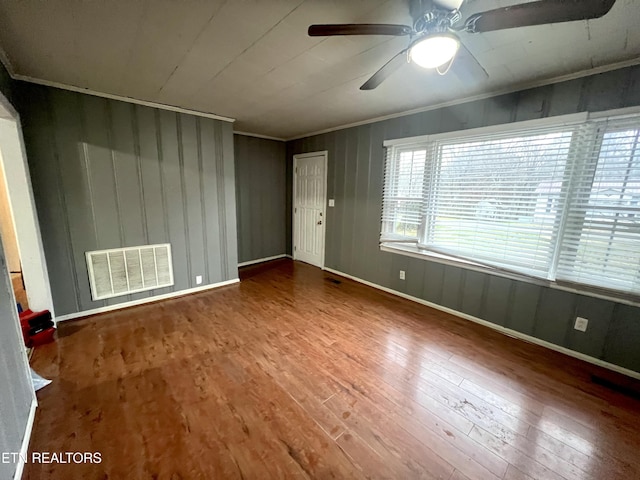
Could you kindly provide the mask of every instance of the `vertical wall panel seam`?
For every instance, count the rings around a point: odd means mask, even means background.
[[[351,130],[346,130],[344,133],[344,153],[342,157],[343,161],[343,171],[344,169],[343,178],[343,184],[342,217],[339,245],[341,245],[346,231],[345,225],[346,219],[346,210],[347,192],[348,188],[347,184],[348,170],[348,161],[349,149],[348,134]],[[351,269],[347,265],[343,264],[343,256],[341,251],[340,260],[340,269],[344,269],[345,272],[352,273]]]
[[[583,77],[580,81],[580,92],[577,111],[580,112],[585,111],[588,103],[589,94],[588,96],[587,94],[589,91],[592,84],[592,77]]]
[[[99,249],[99,241],[98,228],[96,218],[94,197],[94,188],[91,176],[91,165],[88,147],[86,139],[88,134],[87,131],[85,116],[84,100],[85,96],[79,96],[78,101],[80,104],[80,113],[79,117],[81,133],[83,138],[82,147],[82,152],[84,159],[86,179],[87,179],[87,187],[89,191],[89,202],[91,213],[92,225],[95,241],[94,245]],[[80,297],[79,283],[76,281],[77,289],[76,296]],[[108,304],[105,300],[99,301],[103,306]],[[88,264],[84,266],[88,271]]]
[[[219,229],[221,252],[221,272],[223,280],[228,278],[228,259],[227,242],[226,207],[225,194],[224,171],[224,164],[222,142],[222,134],[220,125],[217,123],[214,124],[215,154],[216,177],[219,217]]]
[[[354,167],[354,176],[352,185],[351,196],[352,200],[351,205],[351,218],[346,218],[348,226],[346,231],[351,238],[351,255],[348,261],[349,272],[356,273],[357,263],[354,253],[355,252],[354,247],[356,243],[352,238],[358,233],[355,227],[357,212],[356,214],[357,194],[358,168],[359,142],[359,127],[354,127],[350,129],[350,138],[354,145],[353,150],[350,150],[350,157],[355,164]],[[347,168],[351,167],[347,161]],[[346,181],[344,186],[347,187]]]
[[[243,182],[242,173],[245,169],[241,168],[239,164],[246,156],[244,145],[234,145],[234,149],[235,159],[234,157],[236,176],[236,203],[238,227],[237,244],[239,259],[247,260],[245,257],[251,258],[251,255],[246,255],[244,242],[242,237],[246,236],[251,238],[252,230],[252,222],[249,222],[249,231],[243,231],[244,235],[239,234],[243,225],[245,225],[247,217],[244,211],[245,204],[243,201],[239,185]],[[234,143],[236,138],[234,133]]]
[[[286,211],[287,199],[287,189],[288,191],[287,182],[287,147],[284,143],[282,150],[282,154],[280,158],[281,163],[281,167],[280,174],[282,174],[282,190],[280,200],[281,198],[281,206],[284,207],[283,213],[282,224],[283,230],[282,235],[282,247],[283,253],[287,253],[287,243],[286,239],[287,233],[287,215]],[[326,251],[326,245],[325,247],[325,253]],[[325,263],[326,261],[326,255],[325,257]]]
[[[512,322],[513,310],[515,307],[515,299],[516,291],[518,283],[515,281],[509,281],[509,290],[507,296],[507,307],[504,312],[505,317],[503,321],[503,326],[509,327],[509,325],[514,325],[513,329],[518,330]]]
[[[372,189],[372,175],[373,169],[374,147],[374,143],[378,143],[374,136],[375,128],[372,126],[368,129],[369,135],[369,153],[367,165],[367,182],[365,199],[366,205],[366,209],[365,209],[367,221],[375,211],[375,205],[380,200],[370,201],[373,200]],[[364,231],[368,234],[366,226]],[[366,238],[364,242],[368,242]],[[384,165],[384,158],[383,163]]]
[[[142,165],[140,141],[138,109],[135,104],[130,105],[132,123],[131,124],[133,140],[134,153],[136,160],[136,167],[139,191],[139,198],[141,209],[142,224],[144,240],[144,244],[148,245],[150,243],[149,238],[144,186],[142,171]],[[153,296],[152,290],[145,293],[147,297]]]
[[[170,233],[166,198],[165,185],[164,159],[163,155],[160,112],[157,108],[154,112],[154,118],[156,130],[156,144],[158,157],[158,161],[160,188],[162,203],[163,219],[165,234],[165,238],[168,243],[171,243],[171,237]]]
[[[186,192],[185,167],[184,165],[183,136],[181,115],[176,112],[176,132],[178,152],[178,159],[180,174],[181,197],[183,214],[183,222],[185,234],[186,255],[187,273],[187,281],[190,286],[192,281],[191,248],[189,225],[189,207]]]
[[[81,134],[83,138],[82,147],[82,152],[84,160],[87,185],[89,192],[89,203],[91,211],[92,224],[96,248],[100,248],[95,210],[94,199],[94,190],[93,183],[91,179],[91,164],[89,156],[88,146],[86,141],[87,135],[86,124],[83,105],[84,103],[84,96],[79,96],[80,108],[80,116],[79,114]]]
[[[609,326],[603,342],[603,346],[599,358],[604,359],[609,358],[610,342],[611,337],[616,333],[617,321],[617,312],[620,308],[620,304],[615,303],[611,311],[608,324]]]
[[[482,284],[483,282],[480,298],[479,312],[480,318],[486,318],[486,303],[488,298],[488,294],[490,278],[488,275],[482,274]],[[478,316],[478,312],[474,315]]]
[[[632,75],[632,71],[628,70],[626,73],[626,78],[622,88],[620,96],[621,101],[619,107],[622,107],[629,104],[628,97],[631,86],[633,82]]]
[[[236,179],[236,187],[235,192],[236,198],[237,220],[238,227],[237,230],[237,245],[239,262],[249,260],[251,257],[246,256],[242,239],[243,235],[248,235],[251,233],[243,230],[244,221],[243,208],[243,203],[239,187],[242,182],[241,175],[240,160],[245,158],[245,154],[242,150],[243,146],[240,141],[241,136],[234,133],[234,152],[235,156],[234,160],[235,164]],[[239,144],[235,144],[237,138]]]
[[[538,325],[544,322],[539,322],[538,315],[544,294],[545,287],[538,290],[538,297],[536,301],[536,305],[533,314],[533,332],[529,332],[534,336],[539,338],[539,335],[536,334],[536,332]]]
[[[264,213],[265,201],[260,201],[257,206],[258,206],[257,216],[258,218],[258,232],[259,238],[265,238],[265,221],[266,219]],[[268,256],[263,253],[265,248],[264,242],[259,241],[256,246],[256,250],[253,249],[254,243],[253,241],[251,247],[251,252],[259,258],[266,256]],[[264,161],[257,162],[261,170],[255,169],[251,169],[252,177],[251,182],[253,185],[253,176],[257,173],[260,179],[262,174],[262,169],[264,169]],[[256,138],[252,138],[249,144],[253,144],[251,150],[259,149],[261,140]]]
[[[261,258],[253,251],[254,238],[260,235],[258,233],[259,228],[254,228],[256,219],[253,213],[252,207],[254,202],[253,203],[250,196],[247,202],[240,202],[236,205],[240,212],[239,220],[243,220],[250,226],[250,230],[241,243],[242,250],[240,250],[240,243],[238,246],[239,252],[242,252],[250,257]],[[242,149],[236,150],[234,144],[234,153],[236,156],[241,155],[243,156],[235,158],[245,158],[244,155],[250,156],[252,151],[251,144],[254,140],[250,137],[247,141],[248,145],[243,145]],[[250,167],[243,169],[246,172],[244,177],[249,185],[253,185],[253,177],[254,169],[250,166],[253,162],[249,161]],[[236,175],[241,175],[237,171]]]
[[[354,258],[353,252],[358,251],[358,244],[357,240],[358,234],[358,221],[356,220],[358,216],[357,210],[358,202],[358,181],[360,169],[360,136],[361,132],[364,127],[357,127],[354,132],[356,143],[356,147],[354,159],[355,159],[355,175],[354,180],[353,203],[353,218],[351,222],[352,252],[352,258]],[[352,272],[355,272],[359,268],[358,262],[352,261],[350,267]]]
[[[327,164],[326,175],[327,175],[326,190],[326,194],[327,200],[331,198],[335,198],[335,175],[329,175],[330,170],[335,168],[334,163],[335,151],[335,137],[330,134],[326,135]],[[324,251],[325,249],[325,266],[334,265],[331,260],[333,249],[333,241],[332,232],[334,227],[335,217],[333,207],[331,208],[325,206],[326,213],[325,218],[326,226]]]
[[[107,142],[109,146],[112,166],[112,173],[114,184],[114,195],[116,202],[116,213],[120,238],[120,247],[125,247],[125,234],[123,226],[121,207],[121,201],[118,189],[118,183],[116,167],[116,161],[114,143],[114,135],[112,126],[113,118],[111,104],[111,100],[104,100],[105,105]]]
[[[572,316],[569,320],[568,325],[567,323],[565,334],[562,341],[562,345],[567,345],[570,343],[571,335],[574,329],[573,327],[574,325],[573,320],[576,318],[578,309],[578,295],[571,295],[570,297],[573,305],[572,312]]]
[[[336,153],[334,160],[336,173],[334,183],[334,196],[341,198],[336,198],[338,204],[334,208],[334,215],[335,217],[333,235],[333,243],[335,247],[333,262],[332,268],[342,269],[340,250],[342,229],[343,231],[344,206],[345,200],[344,195],[344,167],[346,152],[340,148],[345,146],[340,144],[340,139],[345,136],[343,131],[338,131],[336,135],[335,149]],[[338,192],[339,178],[341,178],[343,182]],[[340,164],[337,162],[340,158]]]
[[[204,171],[202,149],[202,122],[200,118],[196,118],[196,130],[197,152],[200,196],[200,206],[202,222],[202,231],[205,274],[207,282],[210,282],[208,242],[208,234],[205,196]]]
[[[517,114],[518,106],[521,102],[522,94],[523,93],[519,92],[515,94],[513,98],[517,99],[515,100],[517,101],[512,102],[511,106],[510,117],[510,123],[516,122],[517,118]]]
[[[464,294],[466,288],[467,280],[468,275],[467,274],[468,270],[460,268],[460,274],[458,284],[458,293],[456,297],[456,306],[453,308],[456,310],[463,311],[464,300],[466,297]]]
[[[440,270],[440,280],[438,283],[438,291],[437,300],[435,303],[442,305],[443,303],[444,291],[444,281],[445,279],[447,266],[442,264],[442,268],[438,269]],[[424,286],[423,289],[424,291]]]
[[[57,125],[50,96],[51,92],[45,89],[46,107],[47,114],[52,130],[53,153],[56,169],[56,173],[55,182],[58,188],[61,209],[64,215],[64,223],[63,227],[68,246],[67,251],[67,259],[69,263],[74,289],[74,298],[77,311],[80,311],[81,302],[79,297],[80,293],[78,278],[76,270],[76,264],[73,253],[74,251],[74,245],[69,225],[68,218],[69,218],[64,188],[61,176],[60,157],[56,136],[57,130]]]
[[[140,137],[138,125],[138,110],[135,104],[131,104],[130,107],[131,111],[132,123],[131,127],[132,127],[134,153],[136,160],[136,167],[139,189],[139,197],[141,208],[142,223],[144,239],[145,244],[149,244],[148,226],[146,209],[145,198],[144,185],[142,173],[142,166],[140,140]]]
[[[552,98],[553,98],[553,91],[554,87],[555,86],[551,85],[547,88],[547,94],[543,96],[542,105],[542,109],[540,118],[545,118],[549,117],[549,114],[552,102],[548,100]]]

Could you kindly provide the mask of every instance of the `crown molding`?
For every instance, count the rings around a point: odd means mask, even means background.
[[[491,98],[524,90],[572,80],[632,66],[640,65],[640,57],[559,76],[548,79],[521,83],[511,87],[491,92],[484,93],[437,104],[376,117],[285,138],[240,131],[233,131],[236,134],[277,141],[292,141],[341,130],[406,116]],[[14,80],[20,80],[46,86],[63,89],[155,108],[194,115],[233,123],[237,119],[206,112],[153,102],[144,101],[133,98],[99,92],[79,87],[23,75],[16,74],[7,54],[0,45],[0,61]]]
[[[283,138],[282,138],[265,135],[260,134],[241,131],[235,131],[235,129],[233,133],[239,135],[252,137],[269,140],[284,142],[287,140]]]
[[[234,118],[222,116],[212,113],[188,109],[171,105],[135,99],[135,98],[105,93],[71,85],[46,80],[18,74],[11,75],[13,79],[36,84],[90,95],[139,105],[181,113],[214,119],[232,123],[236,121]]]

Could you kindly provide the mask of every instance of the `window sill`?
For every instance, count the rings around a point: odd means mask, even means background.
[[[514,273],[446,255],[419,249],[416,246],[408,244],[400,245],[396,244],[382,243],[380,246],[380,251],[407,256],[419,259],[479,272],[523,282],[565,291],[576,294],[588,296],[611,301],[636,307],[640,307],[640,298],[629,295],[621,294],[617,295],[613,292],[602,290],[584,285],[560,283],[522,274]]]

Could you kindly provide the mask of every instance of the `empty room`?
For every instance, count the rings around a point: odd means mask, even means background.
[[[0,0],[0,480],[99,479],[257,479],[628,480],[640,477],[640,29],[640,3],[631,0]]]

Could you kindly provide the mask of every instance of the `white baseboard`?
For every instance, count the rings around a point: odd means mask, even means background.
[[[34,424],[37,405],[37,401],[34,395],[31,403],[30,410],[20,451],[20,459],[16,465],[16,470],[14,476],[14,480],[21,480],[24,467],[24,463],[21,459],[27,459],[30,440]]]
[[[493,323],[425,300],[353,276],[327,267],[323,269],[337,275],[342,276],[360,283],[435,309],[442,311],[487,327],[506,335],[538,345],[613,371],[636,379],[640,379],[640,373],[590,356],[537,338]]]
[[[63,315],[56,317],[56,322],[70,320],[121,309],[144,304],[177,297],[221,287],[239,282],[238,278],[230,280],[188,289],[138,300],[126,302],[114,305]]]
[[[278,259],[287,257],[289,255],[283,254],[272,256],[244,262],[238,264],[238,267],[242,267],[265,262]]]

